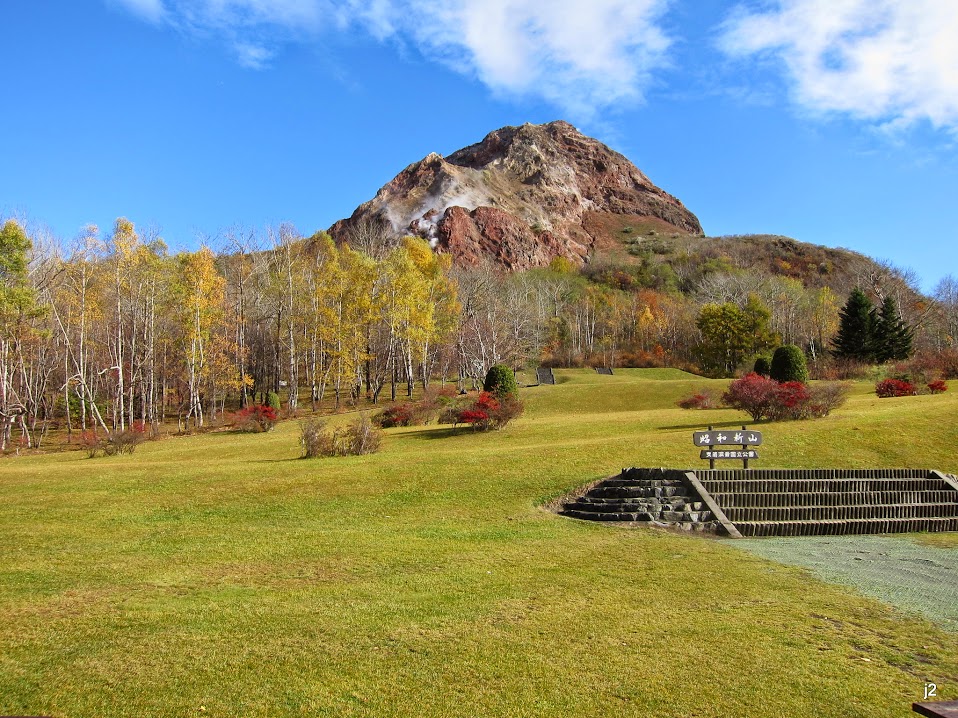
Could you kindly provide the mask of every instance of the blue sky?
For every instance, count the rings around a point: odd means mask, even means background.
[[[716,0],[226,0],[5,0],[0,6],[4,37],[0,75],[6,102],[0,118],[0,216],[20,216],[68,241],[91,221],[106,231],[118,215],[157,229],[173,248],[194,248],[232,226],[258,227],[289,221],[307,235],[348,214],[403,168],[432,151],[448,154],[505,125],[565,119],[629,157],[656,183],[684,201],[710,234],[775,233],[830,246],[845,246],[915,271],[927,291],[945,274],[958,274],[953,256],[958,232],[958,4],[951,0],[779,0],[739,3]]]

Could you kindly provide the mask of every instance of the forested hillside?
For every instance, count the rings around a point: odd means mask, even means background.
[[[958,285],[949,276],[931,299],[917,292],[915,277],[857,254],[771,237],[707,238],[658,234],[640,227],[622,227],[620,249],[591,257],[581,268],[559,256],[548,267],[510,273],[490,263],[458,268],[421,238],[390,239],[374,235],[337,245],[325,232],[304,239],[289,225],[258,232],[224,232],[213,246],[172,255],[159,237],[140,235],[132,222],[121,218],[107,234],[92,227],[70,245],[33,241],[20,224],[7,220],[0,236],[0,401],[4,418],[3,446],[34,446],[53,428],[71,437],[84,430],[117,431],[133,426],[156,429],[167,421],[181,430],[207,425],[225,413],[278,392],[285,410],[366,406],[442,380],[471,389],[495,363],[517,367],[544,362],[562,366],[677,366],[718,376],[749,367],[755,356],[785,342],[804,348],[818,376],[834,370],[830,349],[848,293],[859,286],[876,306],[892,301],[903,321],[915,330],[914,348],[921,352],[954,350],[958,333]]]

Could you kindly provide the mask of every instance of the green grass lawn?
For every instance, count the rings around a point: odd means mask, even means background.
[[[557,385],[522,389],[527,414],[501,432],[477,434],[435,426],[388,430],[383,451],[370,457],[298,460],[298,425],[288,421],[266,435],[211,434],[143,444],[133,456],[87,459],[81,451],[0,461],[0,715],[103,716],[739,716],[908,716],[926,681],[938,683],[940,698],[958,698],[958,636],[916,616],[734,548],[732,542],[651,530],[627,530],[562,518],[541,509],[542,502],[627,466],[701,467],[690,433],[704,425],[741,426],[746,415],[731,410],[681,411],[674,402],[697,388],[726,384],[669,370],[617,370],[613,377],[586,370],[556,371]],[[762,467],[928,467],[958,473],[955,394],[878,400],[864,383],[835,415],[816,421],[763,424]],[[954,542],[937,540],[927,550],[954,550]]]

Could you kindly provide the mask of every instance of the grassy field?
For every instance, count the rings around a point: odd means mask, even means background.
[[[541,509],[542,502],[627,466],[701,466],[690,432],[705,425],[740,426],[746,415],[729,410],[681,411],[674,402],[697,388],[724,385],[671,370],[623,370],[610,377],[587,370],[556,371],[557,385],[522,389],[527,414],[501,432],[477,434],[435,426],[388,430],[383,451],[373,456],[305,461],[298,459],[298,425],[291,421],[264,435],[211,434],[144,444],[131,456],[88,459],[81,451],[0,461],[0,713],[59,716],[750,716],[908,716],[926,681],[938,683],[940,698],[958,698],[958,634],[790,567],[749,555],[730,542],[652,530],[628,530],[564,519]],[[844,408],[825,420],[764,424],[760,467],[927,467],[958,473],[958,394],[879,400],[862,384]],[[954,551],[947,538],[925,548]]]

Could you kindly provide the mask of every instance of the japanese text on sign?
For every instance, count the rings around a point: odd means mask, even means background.
[[[747,445],[752,446],[758,446],[762,444],[762,436],[761,432],[744,430],[724,431],[721,430],[717,431],[701,431],[693,432],[693,443],[698,446],[715,446],[736,445],[743,446]]]
[[[754,450],[702,450],[700,453],[700,459],[758,459],[758,452]]]

